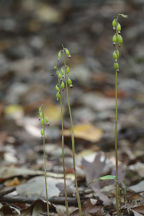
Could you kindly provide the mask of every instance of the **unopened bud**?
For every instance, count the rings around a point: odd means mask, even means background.
[[[68,78],[68,85],[71,86],[72,84],[72,82],[70,78]]]
[[[68,65],[66,69],[66,74],[68,74],[70,70]]]
[[[41,136],[44,136],[44,129],[42,127],[41,132]]]
[[[118,30],[116,31],[120,33],[121,31],[121,27],[120,23],[118,23],[116,29]]]
[[[63,81],[62,80],[61,87],[63,90],[65,87],[65,85]]]
[[[56,95],[57,100],[59,100],[60,96],[60,93],[58,91]]]
[[[62,54],[60,50],[58,53],[58,58],[59,60],[62,56]]]
[[[63,68],[61,68],[61,72],[63,76],[65,73]]]
[[[114,68],[117,72],[119,69],[119,65],[116,61],[114,64]]]
[[[117,42],[120,46],[123,42],[123,39],[121,35],[119,33],[117,36]]]
[[[117,20],[115,18],[112,22],[113,29],[115,29],[117,24]]]
[[[58,77],[60,80],[62,77],[62,76],[59,72]]]
[[[69,50],[66,48],[64,48],[65,52],[68,57],[71,57]]]

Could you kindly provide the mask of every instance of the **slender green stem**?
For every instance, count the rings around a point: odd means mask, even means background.
[[[46,166],[47,168],[46,163],[46,158],[45,143],[45,126],[43,126],[44,131],[44,135],[42,136],[43,146],[43,154],[44,166],[44,170],[45,184],[46,199],[47,205],[47,215],[50,216],[49,209],[48,195],[47,182],[47,171]]]
[[[117,109],[118,111],[117,106],[117,75],[118,73],[116,69],[115,84],[115,98],[116,108],[115,112],[116,110],[115,115],[115,154],[116,170],[116,206],[117,216],[120,216],[119,207],[119,192],[118,177],[118,140],[117,125],[117,115],[118,113]]]
[[[69,216],[69,211],[68,204],[67,195],[66,180],[66,175],[65,166],[64,151],[64,134],[63,119],[63,107],[61,95],[62,95],[61,93],[61,89],[60,92],[60,100],[61,114],[61,121],[62,135],[62,164],[63,168],[64,180],[64,186],[65,200],[66,211],[66,215]],[[58,79],[59,85],[60,87],[60,83]]]
[[[69,98],[69,92],[67,80],[67,76],[65,73],[66,92],[67,102],[69,113],[71,126],[72,134],[71,133],[72,146],[73,162],[73,166],[75,178],[76,194],[78,204],[79,212],[80,216],[82,216],[82,212],[81,203],[80,197],[78,189],[77,176],[76,171],[76,167],[75,152],[75,146],[74,131],[73,124],[72,115],[70,103]],[[66,72],[66,67],[65,58],[64,61],[65,70]],[[63,52],[64,54],[64,49]]]
[[[72,135],[71,137],[72,141],[72,145],[73,159],[73,166],[75,178],[76,194],[78,204],[79,212],[80,216],[82,216],[82,211],[80,197],[78,189],[77,177],[76,170],[75,154],[75,147],[74,132],[73,123],[71,109],[69,99],[69,93],[67,84],[67,80],[66,83],[66,87],[67,103],[69,111],[70,120],[71,124]]]

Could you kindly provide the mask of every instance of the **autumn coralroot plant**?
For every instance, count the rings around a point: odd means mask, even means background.
[[[62,106],[63,108],[62,99],[62,92],[65,88],[66,94],[66,99],[69,113],[71,128],[71,133],[72,147],[73,161],[73,165],[75,180],[76,194],[79,211],[79,215],[82,216],[82,212],[81,205],[80,197],[78,189],[77,177],[76,170],[75,148],[74,130],[73,125],[72,115],[69,97],[69,87],[72,87],[72,82],[70,78],[69,79],[69,74],[70,70],[68,65],[66,63],[66,58],[72,57],[71,56],[69,50],[63,46],[62,47],[62,51],[61,49],[58,53],[58,60],[62,59],[63,61],[63,65],[60,70],[59,70],[57,66],[55,67],[58,79],[58,83],[56,86],[57,93],[56,96],[57,100],[61,101],[60,102],[61,110],[61,114],[62,132],[62,158],[63,162],[64,180],[64,184],[65,198],[66,210],[66,214],[69,215],[68,208],[67,196],[66,185],[66,177],[64,159],[64,142],[63,123],[63,113]]]
[[[116,106],[115,123],[115,155],[116,173],[115,181],[116,185],[116,208],[117,216],[120,216],[119,205],[119,192],[118,175],[118,136],[117,127],[118,117],[117,119],[118,114],[117,97],[117,80],[119,69],[119,65],[118,61],[119,55],[119,47],[122,45],[123,41],[123,37],[121,35],[121,26],[119,22],[119,18],[120,16],[124,18],[125,18],[128,16],[123,14],[118,14],[116,18],[112,21],[112,25],[113,29],[115,32],[112,39],[115,50],[113,52],[114,65],[115,73],[115,100]]]

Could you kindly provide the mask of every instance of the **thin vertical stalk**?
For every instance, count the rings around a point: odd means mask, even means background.
[[[69,216],[69,210],[68,205],[67,194],[66,179],[65,163],[65,161],[64,156],[65,158],[64,151],[64,134],[63,119],[63,107],[62,100],[61,95],[62,97],[61,90],[60,91],[60,100],[61,114],[61,121],[62,135],[62,164],[63,168],[64,180],[64,186],[65,200],[66,211],[66,215]],[[60,82],[58,79],[58,81],[60,87]]]
[[[46,158],[45,143],[45,127],[43,124],[43,131],[44,133],[42,137],[43,147],[43,154],[44,166],[44,170],[45,184],[46,199],[47,205],[47,215],[50,216],[49,209],[48,195],[47,182],[47,171],[46,166],[47,168],[46,162]],[[44,115],[43,118],[44,120]]]
[[[69,91],[66,72],[65,73],[65,76],[66,90],[67,105],[68,107],[70,120],[71,128],[71,132],[72,132],[71,136],[72,146],[73,162],[73,166],[75,178],[76,194],[77,200],[79,211],[80,216],[82,216],[82,210],[80,197],[78,189],[77,177],[76,170],[76,166],[75,151],[75,146],[74,131],[72,116],[71,108],[69,98]],[[65,70],[66,71],[66,66],[65,57],[64,46],[63,48],[64,64]]]
[[[76,194],[78,204],[79,212],[80,216],[82,216],[82,211],[80,197],[78,189],[77,177],[76,170],[75,154],[75,147],[74,132],[73,124],[72,115],[71,108],[69,100],[69,93],[68,89],[67,80],[66,81],[66,91],[67,103],[69,112],[71,127],[72,133],[71,138],[72,142],[72,146],[73,160],[73,166],[75,178]]]
[[[118,177],[118,138],[117,125],[117,121],[118,117],[117,119],[118,114],[117,103],[117,75],[118,73],[116,69],[115,82],[115,103],[116,107],[115,112],[115,158],[116,166],[115,164],[116,168],[116,193],[115,191],[116,195],[116,206],[117,216],[120,216],[119,207],[119,192]]]

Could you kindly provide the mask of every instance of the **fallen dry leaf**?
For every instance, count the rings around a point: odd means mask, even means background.
[[[96,142],[100,140],[103,134],[102,130],[93,126],[92,124],[77,124],[79,125],[75,125],[74,128],[74,132],[75,138],[83,139],[91,142]],[[69,129],[65,130],[64,131],[64,135],[67,136],[71,136],[71,130]]]
[[[103,208],[102,203],[97,204],[98,201],[96,200],[89,200],[85,202],[82,207],[82,212],[83,216],[95,216],[93,215],[100,216],[106,216],[106,215]],[[70,216],[79,216],[79,210],[77,210],[73,212]]]

